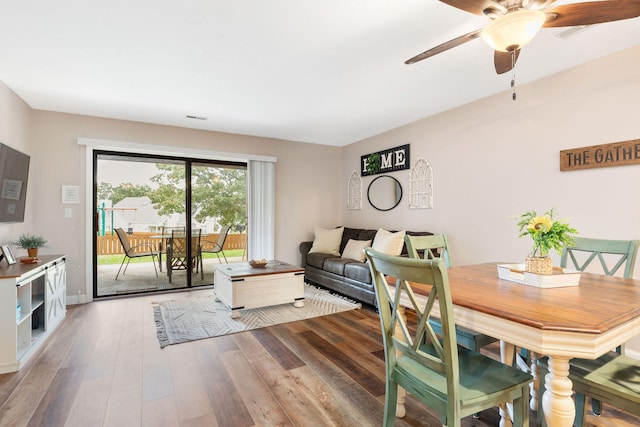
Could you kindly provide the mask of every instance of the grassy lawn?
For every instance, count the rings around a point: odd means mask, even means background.
[[[102,255],[98,256],[98,265],[119,264],[121,263],[124,255],[120,254],[116,254],[112,255]],[[232,257],[242,257],[243,253],[243,249],[238,249],[234,250],[228,250],[222,251],[227,258]],[[139,258],[132,258],[129,263],[143,263],[152,261],[152,257],[143,257]],[[202,257],[206,259],[211,258],[217,258],[217,254],[208,253],[204,253]]]

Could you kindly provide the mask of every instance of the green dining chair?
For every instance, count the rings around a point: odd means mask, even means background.
[[[621,346],[595,360],[575,359],[571,360],[569,377],[573,383],[576,407],[576,419],[574,425],[580,427],[584,425],[586,414],[586,396],[591,397],[593,414],[599,416],[602,412],[601,401],[640,416],[640,361],[622,355],[623,347]],[[574,245],[564,248],[561,257],[561,267],[584,271],[588,268],[590,272],[600,271],[604,274],[610,276],[616,275],[620,270],[624,278],[632,278],[640,240],[610,240],[576,237]],[[543,358],[538,361],[540,368],[540,377],[539,396],[545,391],[545,377],[548,370],[547,358]],[[540,398],[538,413],[538,426],[546,426]]]
[[[438,235],[417,236],[405,235],[405,242],[409,256],[413,258],[417,258],[430,259],[439,258],[443,259],[447,268],[451,268],[451,258],[447,239],[445,234],[436,234]],[[482,347],[497,341],[497,339],[460,326],[456,326],[456,333],[457,343],[466,348],[479,352]],[[436,334],[442,334],[442,327],[440,323],[437,319],[431,319],[430,323]]]
[[[396,404],[399,385],[440,414],[443,424],[452,427],[460,426],[461,418],[513,400],[513,420],[515,426],[529,426],[528,406],[530,375],[481,354],[457,345],[453,308],[447,270],[444,260],[438,258],[430,260],[416,259],[388,255],[368,247],[365,252],[371,270],[380,317],[385,355],[386,385],[383,426],[390,427],[395,425]],[[435,301],[438,301],[443,335],[436,334],[429,322]],[[431,285],[431,289],[427,301],[418,300],[413,290],[415,284]],[[401,301],[415,311],[417,320],[408,324],[401,313]],[[394,280],[395,287],[389,286],[388,279]]]

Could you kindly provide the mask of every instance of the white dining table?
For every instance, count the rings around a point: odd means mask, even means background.
[[[572,397],[572,384],[568,376],[570,359],[575,358],[594,359],[624,343],[640,333],[640,281],[587,273],[582,273],[578,286],[545,289],[500,279],[497,270],[498,262],[449,268],[448,273],[456,324],[501,339],[501,357],[504,363],[512,363],[515,345],[540,355],[548,356],[549,372],[546,377],[546,389],[542,402],[547,423],[551,427],[571,427],[575,418],[575,407]],[[429,289],[418,285],[413,288],[418,296],[425,299]],[[511,424],[506,411],[500,411],[504,418],[500,425]],[[404,414],[403,402],[398,398],[398,416]],[[402,301],[402,306],[411,307],[409,301]],[[534,388],[531,398],[537,399]]]

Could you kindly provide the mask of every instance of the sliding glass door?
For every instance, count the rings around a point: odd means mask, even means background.
[[[95,184],[95,241],[94,298],[176,289],[213,284],[213,263],[240,261],[246,253],[246,165],[185,158],[150,156],[96,151],[94,156]],[[226,239],[218,238],[222,229]]]

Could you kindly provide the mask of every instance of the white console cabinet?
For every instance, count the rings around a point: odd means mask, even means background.
[[[65,257],[61,255],[42,255],[39,263],[31,264],[18,263],[8,266],[3,261],[0,270],[0,373],[14,372],[20,369],[28,359],[66,315],[66,272]]]

